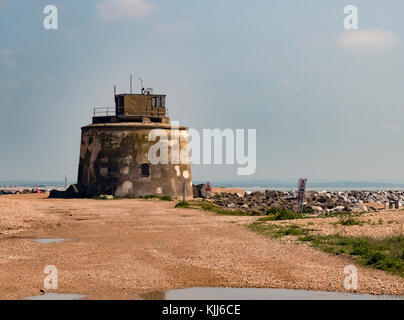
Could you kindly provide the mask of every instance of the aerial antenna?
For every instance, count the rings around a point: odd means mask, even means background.
[[[140,80],[141,84],[141,94],[145,93],[144,92],[143,81],[141,78],[137,78]]]
[[[114,96],[116,96],[116,86],[114,84]]]
[[[132,74],[130,74],[130,94],[132,94]]]

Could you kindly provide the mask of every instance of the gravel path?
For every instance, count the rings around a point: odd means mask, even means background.
[[[257,218],[249,217],[221,216],[197,210],[175,209],[174,202],[143,200],[73,200],[47,199],[45,195],[28,195],[0,196],[0,297],[0,298],[17,299],[38,294],[43,287],[44,274],[43,270],[46,265],[55,265],[58,270],[58,292],[82,294],[91,299],[137,299],[141,293],[157,290],[177,289],[196,286],[225,287],[287,288],[334,291],[344,291],[344,268],[353,262],[346,258],[333,256],[316,250],[305,244],[298,244],[265,238],[247,229],[244,225]],[[358,293],[387,294],[404,294],[404,279],[378,270],[357,266],[359,274]],[[72,240],[58,243],[38,243],[33,240],[39,238],[63,238]]]

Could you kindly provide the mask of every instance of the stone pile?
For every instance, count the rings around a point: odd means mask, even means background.
[[[4,195],[23,194],[28,194],[45,193],[49,191],[46,189],[38,189],[34,188],[30,189],[6,189],[6,188],[0,190],[0,195]]]
[[[404,191],[343,191],[339,192],[317,191],[309,191],[305,193],[304,207],[312,210],[316,213],[342,211],[367,211],[368,209],[397,208],[404,206]],[[265,213],[269,208],[282,208],[295,211],[298,209],[297,198],[297,192],[284,192],[272,190],[267,190],[264,192],[258,192],[247,193],[243,197],[239,194],[222,194],[214,196],[211,200],[216,204],[225,207],[251,212]],[[368,203],[368,206],[363,205]]]

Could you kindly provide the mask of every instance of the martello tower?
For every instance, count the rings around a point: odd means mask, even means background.
[[[171,126],[166,105],[166,95],[154,94],[152,89],[142,89],[141,94],[115,94],[115,108],[94,108],[93,120],[91,124],[82,128],[81,146],[78,175],[78,185],[80,193],[89,196],[108,194],[118,197],[126,197],[152,195],[169,195],[176,198],[182,197],[184,182],[186,198],[192,198],[192,182],[191,167],[189,162],[165,163],[152,164],[149,158],[149,150],[157,141],[150,141],[149,136],[151,130],[156,129],[162,130],[168,140],[168,159],[171,159],[171,150],[188,150],[188,127]],[[177,148],[172,148],[173,144],[178,144]],[[187,156],[189,161],[189,150]],[[175,134],[180,136],[180,140]]]

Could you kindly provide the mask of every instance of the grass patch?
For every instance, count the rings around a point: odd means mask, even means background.
[[[253,231],[267,237],[273,238],[280,237],[276,235],[276,230],[277,232],[278,227],[274,225],[265,224],[261,222],[257,221],[248,225],[248,228]]]
[[[130,198],[133,199],[146,199],[144,200],[156,199],[164,201],[172,201],[174,200],[170,197],[172,196],[166,195],[161,196],[159,195],[146,195],[144,196],[135,196]]]
[[[304,215],[290,210],[279,208],[272,208],[266,211],[267,216],[264,217],[259,219],[261,221],[270,221],[287,220],[300,219],[304,218]]]
[[[189,208],[190,206],[189,202],[185,201],[182,201],[178,203],[175,206],[175,208]]]
[[[324,236],[311,233],[316,230],[302,227],[294,224],[285,226],[283,225],[266,223],[265,217],[257,220],[247,226],[249,229],[259,234],[272,238],[281,238],[285,236],[297,236],[299,241],[309,243],[315,248],[334,255],[345,255],[350,257],[358,263],[362,265],[386,271],[390,273],[404,277],[404,236],[391,237],[380,239],[376,239],[368,237],[362,237],[334,235],[330,235]]]
[[[210,202],[204,201],[200,201],[202,202],[196,202],[194,203],[195,205],[203,210],[213,212],[217,214],[224,215],[247,216],[251,215],[253,214],[244,211],[238,210],[231,210],[225,209],[221,207]]]
[[[327,236],[312,236],[311,242],[314,247],[329,253],[339,255],[344,254],[352,257],[361,264],[393,273],[404,277],[404,236],[379,239],[375,239],[367,237],[349,237],[337,235],[329,235]]]
[[[205,211],[208,211],[213,212],[217,214],[223,215],[244,216],[249,216],[254,215],[254,213],[237,210],[225,209],[215,204],[208,201],[191,201],[187,202],[187,200],[185,203],[181,201],[175,207],[183,208],[196,209],[201,209]]]
[[[345,213],[346,212],[342,213],[338,216],[339,222],[339,224],[346,226],[361,225],[365,224],[363,223],[365,222],[356,219],[351,215],[353,214]]]
[[[253,231],[262,235],[273,238],[280,238],[286,236],[307,236],[312,229],[303,228],[297,225],[293,225],[283,226],[265,223],[265,221],[259,219],[249,225],[248,224],[248,228]]]

